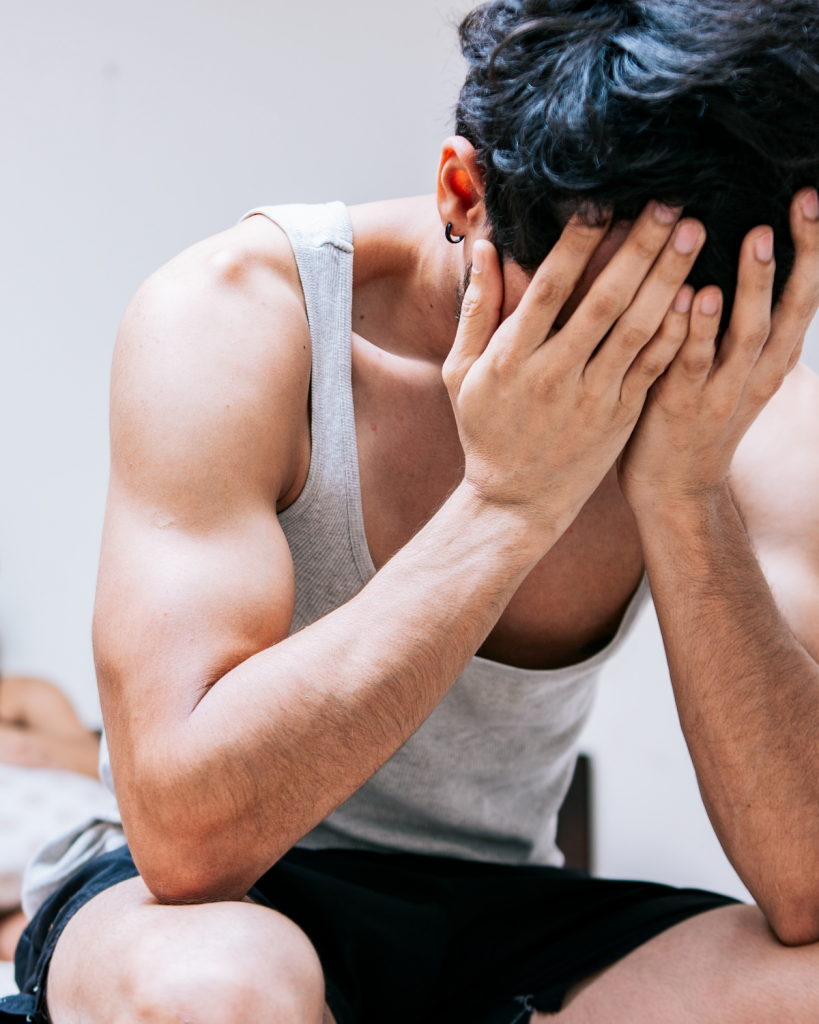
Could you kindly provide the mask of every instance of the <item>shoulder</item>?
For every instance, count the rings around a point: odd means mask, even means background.
[[[116,357],[152,354],[183,359],[187,350],[202,366],[207,359],[230,361],[232,357],[249,366],[252,357],[265,363],[270,358],[278,365],[304,361],[305,346],[287,344],[294,334],[309,346],[309,334],[303,296],[295,261],[284,231],[264,217],[256,216],[189,248],[150,276],[137,292],[126,311],[117,338]],[[260,350],[247,348],[250,340],[264,335],[268,341]],[[248,339],[239,347],[239,339]]]
[[[150,277],[138,291],[125,313],[118,335],[112,373],[111,420],[113,468],[127,474],[136,487],[162,486],[163,468],[180,480],[189,476],[188,467],[200,466],[197,479],[209,489],[207,466],[217,475],[241,453],[241,463],[251,476],[258,471],[262,485],[274,489],[278,498],[303,451],[310,375],[310,336],[298,272],[286,234],[265,217],[257,216],[188,249]]]
[[[797,547],[815,554],[819,565],[819,410],[819,376],[803,364],[798,364],[786,378],[781,388],[748,431],[737,451],[732,468],[732,485],[754,543],[763,548]]]

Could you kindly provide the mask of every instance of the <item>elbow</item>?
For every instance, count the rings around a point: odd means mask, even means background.
[[[228,842],[220,842],[218,832],[202,838],[189,835],[183,840],[162,842],[131,843],[131,852],[136,866],[146,886],[159,903],[173,905],[206,903],[241,900],[256,881],[270,865],[257,865],[247,852]]]
[[[260,826],[257,800],[233,792],[217,791],[177,765],[160,767],[150,762],[132,767],[118,793],[123,822],[132,857],[142,879],[156,900],[163,904],[191,904],[241,900],[255,883],[292,844],[280,836],[267,834]]]
[[[160,815],[123,815],[130,851],[140,875],[150,892],[160,904],[192,904],[240,900],[277,858],[266,845],[247,841],[255,831],[244,822],[216,820],[204,813],[197,814],[195,810],[168,814]]]
[[[171,866],[147,863],[143,866],[137,863],[140,874],[147,887],[158,903],[165,905],[182,905],[199,904],[241,900],[253,883],[245,885],[235,879],[215,871],[198,871],[187,868],[182,870],[175,864]]]
[[[812,891],[785,898],[780,898],[767,907],[762,908],[775,935],[782,944],[789,947],[805,946],[819,942],[819,892]]]

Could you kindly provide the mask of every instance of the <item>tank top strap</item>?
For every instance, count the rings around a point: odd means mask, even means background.
[[[345,592],[355,593],[375,572],[364,535],[352,389],[351,364],[353,258],[352,226],[346,206],[341,201],[315,205],[297,204],[253,208],[242,219],[261,214],[278,225],[287,235],[295,257],[304,296],[311,339],[311,463],[304,489],[294,503],[278,516],[298,568],[306,569],[300,600],[293,625],[300,626],[302,617],[318,610],[318,605],[308,599],[305,590],[326,589],[314,579],[325,575],[316,563],[317,537],[332,548],[333,573],[346,581]]]

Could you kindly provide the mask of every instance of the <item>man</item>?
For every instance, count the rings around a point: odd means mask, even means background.
[[[795,363],[819,296],[816,4],[810,2],[510,0],[481,7],[461,27],[470,72],[459,103],[458,134],[444,143],[436,196],[357,207],[271,208],[180,256],[145,284],[123,321],[112,379],[113,464],[96,611],[95,644],[113,775],[127,841],[97,836],[94,849],[80,834],[66,850],[75,870],[36,915],[18,953],[22,1008],[56,1023],[147,1020],[310,1022],[439,1021],[510,1024],[555,1013],[564,1021],[814,1021],[819,1011],[819,630],[817,380]],[[658,610],[682,722],[708,811],[725,850],[760,906],[750,908],[713,894],[589,878],[559,869],[553,826],[597,672],[646,596],[645,569]]]

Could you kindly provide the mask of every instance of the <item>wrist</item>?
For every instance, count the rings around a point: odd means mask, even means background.
[[[629,495],[628,500],[639,529],[645,527],[662,528],[676,532],[686,533],[692,531],[700,533],[704,525],[727,508],[734,508],[727,481],[717,484],[689,490],[651,489],[640,495]]]
[[[515,555],[515,560],[521,559],[534,565],[557,541],[562,532],[554,518],[532,504],[512,501],[503,501],[488,496],[468,480],[463,479],[450,500],[458,505],[464,515],[475,522],[479,529],[487,531],[495,544],[511,549]]]

